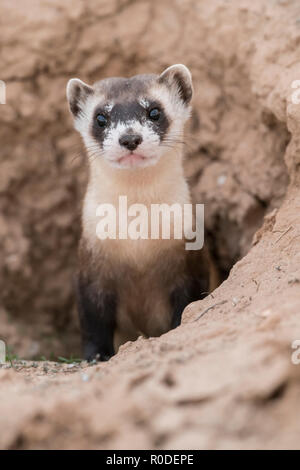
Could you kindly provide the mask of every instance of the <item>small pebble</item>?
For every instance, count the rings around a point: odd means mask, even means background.
[[[224,175],[220,175],[217,180],[217,184],[220,186],[224,185],[227,179],[228,178]]]

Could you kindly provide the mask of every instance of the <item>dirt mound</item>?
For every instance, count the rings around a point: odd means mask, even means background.
[[[100,12],[97,2],[73,0],[72,7],[59,1],[48,2],[28,0],[17,5],[16,1],[2,1],[0,12],[6,19],[0,30],[3,65],[0,78],[7,83],[7,105],[1,105],[0,128],[1,255],[0,263],[1,301],[0,334],[18,354],[27,357],[79,354],[78,332],[73,302],[72,279],[80,221],[80,201],[86,180],[86,165],[80,141],[73,131],[65,100],[65,86],[69,77],[78,76],[89,83],[106,76],[162,71],[170,63],[183,62],[192,70],[196,92],[193,117],[186,138],[186,168],[195,201],[205,203],[208,235],[214,241],[214,253],[225,276],[234,264],[228,279],[209,297],[188,307],[181,327],[159,338],[127,344],[110,362],[90,367],[84,364],[62,369],[51,363],[34,367],[20,364],[0,371],[1,422],[0,447],[11,448],[277,448],[298,448],[300,368],[291,363],[292,341],[300,339],[299,176],[300,106],[291,102],[293,80],[300,79],[299,51],[300,33],[299,24],[300,12],[297,0],[267,3],[256,0],[199,2],[195,0],[153,2],[125,0],[102,2]]]

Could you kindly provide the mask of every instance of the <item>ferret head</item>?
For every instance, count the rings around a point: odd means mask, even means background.
[[[88,152],[95,159],[104,159],[111,165],[119,169],[138,168],[156,164],[169,150],[181,144],[184,124],[190,115],[190,102],[193,94],[191,75],[188,69],[182,64],[170,66],[160,75],[137,75],[130,78],[111,78],[96,82],[92,87],[75,78],[70,80],[67,86],[67,93],[70,109],[73,115],[76,129],[80,132]]]

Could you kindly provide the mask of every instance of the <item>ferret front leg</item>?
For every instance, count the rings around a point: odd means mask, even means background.
[[[115,354],[113,343],[116,318],[116,311],[117,299],[115,293],[103,290],[99,290],[95,285],[90,282],[79,278],[77,284],[77,299],[83,346],[84,358],[89,361],[95,360],[106,361]]]
[[[208,293],[208,283],[207,278],[203,277],[198,279],[196,279],[192,277],[187,278],[184,283],[180,286],[176,287],[173,291],[170,298],[172,307],[171,328],[175,328],[180,325],[183,312],[186,306],[195,301],[203,299]]]
[[[189,286],[185,285],[178,287],[172,292],[170,300],[172,309],[171,324],[172,329],[176,328],[180,325],[183,311],[188,304],[192,301],[190,293]]]

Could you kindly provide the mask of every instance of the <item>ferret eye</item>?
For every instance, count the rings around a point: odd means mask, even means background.
[[[154,121],[158,120],[160,116],[160,110],[158,108],[154,108],[149,111],[149,118]]]
[[[107,125],[107,121],[108,122],[106,117],[102,114],[98,114],[96,118],[97,122],[100,127],[104,127]]]

